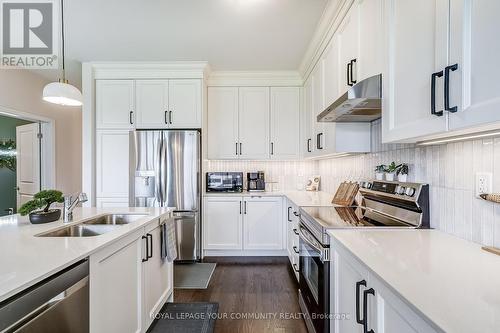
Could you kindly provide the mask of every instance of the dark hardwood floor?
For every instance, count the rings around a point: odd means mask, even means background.
[[[174,290],[174,302],[219,302],[219,318],[216,322],[215,333],[278,332],[301,332],[308,333],[301,315],[298,303],[298,286],[289,266],[288,257],[211,257],[205,258],[204,262],[216,262],[217,266],[207,289],[194,290],[178,289]],[[241,318],[257,314],[261,318]]]

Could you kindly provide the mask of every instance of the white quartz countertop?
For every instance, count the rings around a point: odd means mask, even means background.
[[[65,224],[60,220],[55,222],[37,225],[31,224],[26,216],[13,215],[0,218],[0,242],[2,250],[0,254],[0,302],[58,271],[86,257],[106,245],[142,227],[146,224],[173,210],[169,208],[76,208],[73,213],[74,217],[73,222]],[[130,214],[147,214],[148,216],[118,227],[114,230],[101,235],[89,237],[36,237],[35,235],[71,224],[77,224],[82,221],[105,213]]]
[[[318,191],[320,192],[304,191],[275,191],[255,192],[251,192],[245,191],[241,193],[213,192],[208,192],[204,193],[204,197],[210,197],[214,196],[218,197],[223,196],[252,196],[256,197],[265,196],[282,196],[286,197],[296,205],[300,207],[307,206],[330,206],[334,195],[326,192]]]
[[[436,230],[331,230],[327,232],[368,267],[372,272],[389,285],[403,298],[436,325],[446,332],[498,332],[500,325],[500,256],[484,251],[479,245]]]

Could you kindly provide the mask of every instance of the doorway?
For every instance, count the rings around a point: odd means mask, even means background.
[[[28,120],[0,115],[0,187],[3,191],[0,191],[0,216],[16,213],[19,206],[17,191],[18,185],[18,177],[20,176],[18,172],[18,132],[23,130],[23,128],[40,126],[39,124]],[[23,163],[29,163],[33,168],[33,161],[27,161]],[[40,168],[39,164],[37,167]]]

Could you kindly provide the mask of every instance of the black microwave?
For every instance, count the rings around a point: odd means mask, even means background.
[[[206,172],[206,192],[243,192],[243,172]]]

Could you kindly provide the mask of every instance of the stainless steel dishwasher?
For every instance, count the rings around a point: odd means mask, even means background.
[[[51,276],[23,291],[0,303],[0,332],[46,333],[53,332],[63,333],[65,332],[78,333],[82,332],[89,333],[89,299],[88,276],[89,271],[88,260],[82,260]]]

